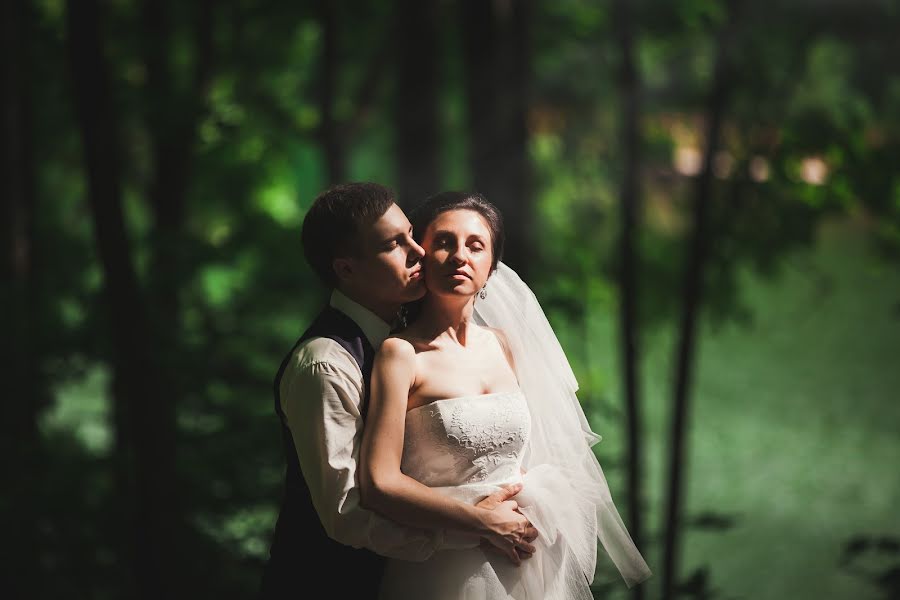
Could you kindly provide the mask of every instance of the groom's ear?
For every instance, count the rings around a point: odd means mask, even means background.
[[[332,267],[339,282],[343,282],[352,278],[354,271],[354,267],[353,260],[348,257],[341,257],[339,258],[335,258],[332,262]]]

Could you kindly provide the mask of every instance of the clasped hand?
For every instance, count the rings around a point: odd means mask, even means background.
[[[513,484],[504,488],[480,501],[476,506],[490,511],[486,517],[487,523],[490,533],[481,538],[480,544],[483,549],[501,553],[516,565],[520,565],[522,560],[530,558],[534,553],[536,549],[532,543],[538,536],[538,531],[519,510],[518,503],[512,498],[522,490],[522,484]]]

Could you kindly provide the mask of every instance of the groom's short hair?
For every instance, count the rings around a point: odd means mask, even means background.
[[[393,190],[379,184],[370,182],[354,182],[331,187],[316,198],[305,216],[302,227],[301,239],[305,257],[312,269],[326,285],[334,287],[338,283],[333,267],[334,259],[342,256],[357,255],[360,251],[359,235],[364,228],[373,224],[395,203]]]

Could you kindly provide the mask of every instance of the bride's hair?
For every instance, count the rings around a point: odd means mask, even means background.
[[[410,216],[415,238],[421,244],[426,229],[440,214],[453,210],[470,210],[476,212],[482,216],[486,222],[491,235],[493,260],[491,270],[495,271],[502,256],[505,236],[504,232],[502,215],[496,206],[487,201],[481,194],[472,192],[447,191],[436,194],[430,197],[412,211]]]

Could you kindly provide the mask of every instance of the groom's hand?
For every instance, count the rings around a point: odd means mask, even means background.
[[[529,522],[526,528],[523,541],[516,546],[516,551],[520,559],[530,558],[535,553],[536,549],[531,543],[536,540],[539,534],[536,528]]]
[[[523,485],[520,483],[519,483],[506,486],[500,490],[486,497],[475,506],[489,510],[493,510],[523,490]]]
[[[527,519],[522,539],[511,548],[507,547],[501,548],[487,538],[482,538],[481,545],[482,549],[497,552],[504,555],[517,565],[521,564],[521,560],[529,558],[533,555],[536,549],[531,543],[539,536],[538,531]],[[520,483],[507,486],[484,499],[475,506],[488,510],[493,510],[509,501],[523,489],[523,485]]]
[[[520,565],[522,560],[526,560],[530,558],[534,555],[536,548],[529,543],[538,537],[538,531],[532,526],[526,527],[526,535],[523,542],[518,543],[512,550],[501,548],[495,545],[486,538],[481,538],[479,545],[484,551],[492,551],[506,557],[516,565]]]

